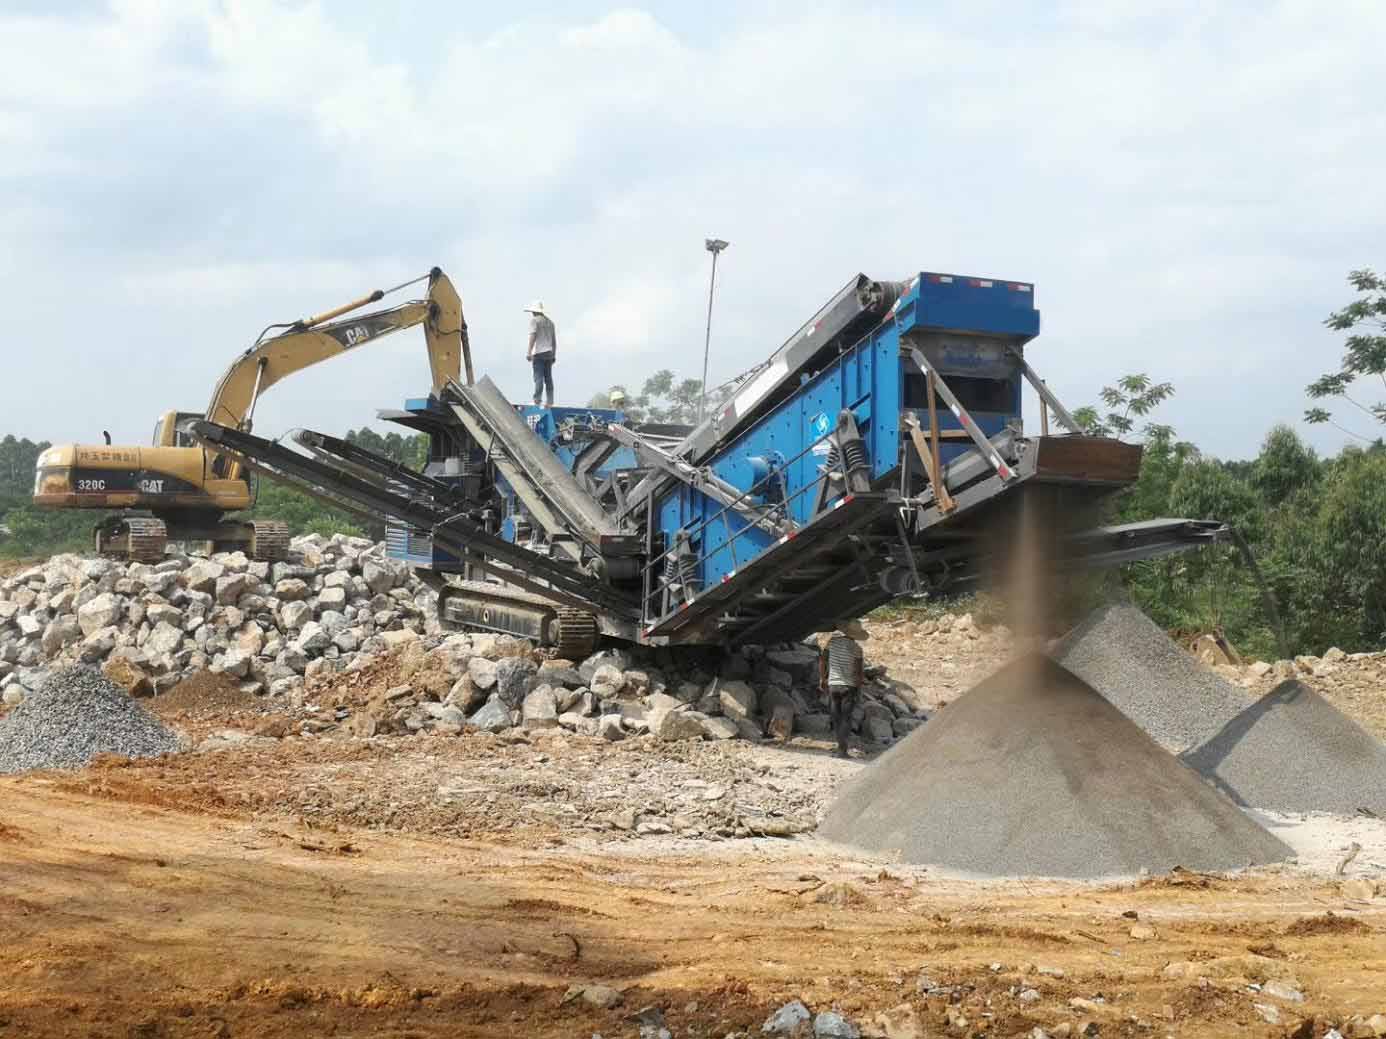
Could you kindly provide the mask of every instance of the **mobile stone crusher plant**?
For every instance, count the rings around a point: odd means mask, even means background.
[[[1046,564],[1058,569],[1112,565],[1211,543],[1231,533],[1217,521],[1173,519],[1111,527],[1092,527],[1093,507],[1137,478],[1142,448],[1086,434],[1025,360],[1024,347],[1040,330],[1032,284],[925,272],[900,283],[856,276],[765,362],[745,375],[710,417],[695,428],[635,423],[619,410],[512,406],[487,376],[464,385],[453,379],[381,417],[428,435],[428,463],[419,473],[326,434],[299,430],[294,448],[206,421],[191,422],[190,431],[204,445],[366,518],[387,520],[388,552],[411,565],[437,592],[442,624],[514,633],[574,658],[591,651],[599,636],[655,645],[771,643],[799,639],[904,595],[933,594],[974,583],[1005,557],[1023,511],[1038,505]],[[1041,400],[1042,435],[1025,436],[1021,420],[1022,381],[1031,384]],[[1049,435],[1050,417],[1066,431]]]

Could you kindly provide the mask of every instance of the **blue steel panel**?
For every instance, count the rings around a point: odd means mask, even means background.
[[[1026,341],[1039,333],[1039,313],[1033,306],[1033,286],[1028,283],[924,272],[920,275],[917,283],[904,298],[900,309],[911,303],[917,303],[915,319],[920,327],[1022,336]]]
[[[915,328],[928,331],[960,331],[1004,336],[1019,344],[1039,333],[1039,315],[1033,306],[1033,286],[1024,283],[923,273],[909,287],[892,315],[849,350],[802,383],[799,391],[723,448],[710,462],[714,473],[738,488],[749,489],[757,478],[750,457],[769,458],[777,454],[790,462],[784,469],[791,517],[802,524],[811,517],[821,467],[827,456],[826,443],[808,452],[825,420],[834,424],[840,409],[851,408],[866,443],[874,483],[885,486],[898,472],[902,447],[900,424],[906,369],[900,354],[901,334]],[[703,587],[713,585],[767,548],[775,540],[685,485],[668,491],[657,505],[658,524],[668,537],[682,527],[699,537],[700,574]],[[984,357],[962,345],[944,348],[945,370],[993,378],[1010,373],[996,355]],[[1011,408],[1006,412],[972,412],[973,420],[987,437],[1001,432],[1021,412],[1019,379],[1013,379]],[[940,451],[945,462],[971,448],[969,444],[950,441]],[[939,427],[956,430],[961,425],[940,400]],[[927,428],[927,413],[917,412]]]

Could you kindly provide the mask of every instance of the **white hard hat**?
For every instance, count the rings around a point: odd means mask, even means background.
[[[615,407],[626,400],[626,394],[622,391],[618,389],[610,392],[609,397],[610,403]]]
[[[543,302],[540,300],[535,300],[523,309],[527,312],[535,314],[546,314]]]

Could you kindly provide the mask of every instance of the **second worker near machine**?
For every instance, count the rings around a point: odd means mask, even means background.
[[[534,380],[533,402],[536,406],[543,405],[552,409],[554,394],[552,369],[556,359],[556,330],[553,322],[546,312],[542,301],[536,300],[524,309],[530,314],[528,334],[527,358],[532,364]]]
[[[859,643],[869,637],[863,625],[856,620],[842,623],[823,643],[820,652],[820,688],[828,696],[833,730],[837,743],[837,755],[844,758],[848,756],[848,742],[853,716],[864,680],[864,655]]]

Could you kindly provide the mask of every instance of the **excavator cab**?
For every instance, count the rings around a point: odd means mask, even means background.
[[[190,421],[203,419],[203,414],[199,412],[168,411],[163,414],[155,425],[151,444],[156,447],[199,447],[198,443],[183,427]]]

